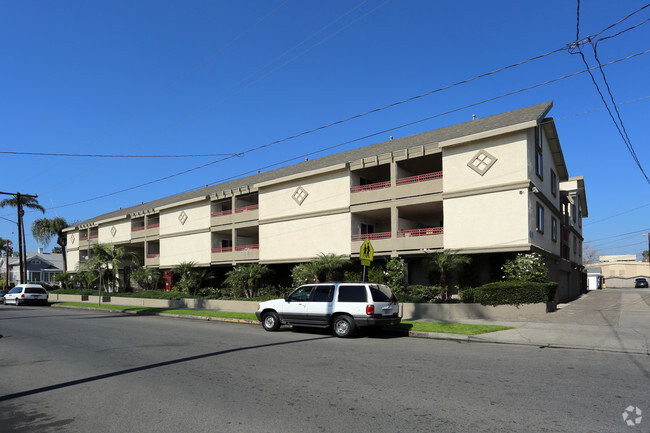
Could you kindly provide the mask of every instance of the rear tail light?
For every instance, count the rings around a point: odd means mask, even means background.
[[[373,315],[375,311],[374,306],[375,305],[369,304],[366,307],[366,314],[369,315]]]
[[[25,295],[23,294],[22,293],[21,298],[25,298]]]

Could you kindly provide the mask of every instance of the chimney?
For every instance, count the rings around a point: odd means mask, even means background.
[[[38,249],[38,254],[43,254],[43,249],[44,248],[40,247]]]

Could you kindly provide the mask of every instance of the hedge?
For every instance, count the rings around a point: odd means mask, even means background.
[[[473,297],[473,301],[485,305],[497,306],[498,305],[513,305],[518,306],[523,304],[546,303],[554,300],[556,291],[558,284],[555,282],[536,282],[513,280],[491,283],[469,290],[465,290],[462,295],[464,302],[472,302],[469,298]]]

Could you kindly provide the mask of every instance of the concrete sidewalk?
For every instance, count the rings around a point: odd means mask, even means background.
[[[530,345],[542,347],[570,348],[650,355],[650,289],[608,289],[602,291],[590,292],[567,304],[558,305],[558,310],[534,321],[518,322],[489,321],[485,320],[464,320],[463,323],[474,324],[496,324],[515,327],[515,329],[474,336],[467,336],[436,334],[430,334],[426,337],[462,341]]]

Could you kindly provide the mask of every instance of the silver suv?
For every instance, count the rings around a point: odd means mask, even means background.
[[[256,313],[257,319],[261,321],[265,331],[275,331],[283,324],[324,328],[331,327],[337,337],[348,337],[354,334],[357,328],[363,328],[372,327],[379,328],[400,323],[399,304],[388,286],[382,284],[350,282],[335,282],[304,285],[299,287],[283,299],[279,299],[262,302],[258,305]]]

